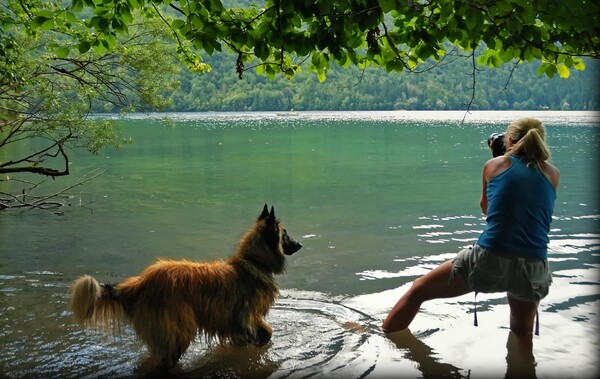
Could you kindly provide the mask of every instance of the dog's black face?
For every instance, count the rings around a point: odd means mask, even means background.
[[[238,256],[249,261],[254,262],[257,266],[275,274],[280,274],[285,272],[285,257],[293,254],[302,248],[302,244],[296,241],[288,235],[285,229],[276,217],[272,206],[270,213],[266,204],[261,214],[254,225],[241,240],[238,246]]]
[[[274,208],[272,206],[270,213],[266,204],[265,205],[262,212],[257,221],[264,221],[266,226],[264,229],[264,238],[273,249],[277,251],[279,248],[279,243],[281,243],[281,251],[285,255],[292,255],[302,248],[302,244],[296,241],[288,235],[287,230],[281,225],[274,212]]]
[[[285,255],[291,255],[301,249],[302,245],[302,244],[296,241],[288,235],[286,230],[284,229],[283,228],[282,239],[282,245],[283,251]]]

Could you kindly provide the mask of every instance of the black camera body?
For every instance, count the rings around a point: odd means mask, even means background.
[[[492,133],[489,137],[487,142],[492,152],[493,157],[504,155],[506,151],[506,147],[504,141],[504,137],[505,137],[504,133]]]

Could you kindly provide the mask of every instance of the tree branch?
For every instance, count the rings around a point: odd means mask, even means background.
[[[52,199],[66,194],[70,190],[92,180],[105,173],[108,169],[103,169],[101,172],[99,168],[91,171],[80,178],[74,183],[54,193],[47,195],[35,197],[31,197],[31,201],[27,199],[27,195],[41,184],[42,182],[35,184],[30,188],[27,191],[23,190],[21,195],[17,195],[0,192],[1,195],[8,197],[8,199],[0,199],[0,210],[4,209],[21,208],[35,208],[43,210],[64,206],[64,204],[59,201],[49,201]],[[53,212],[60,215],[62,213]],[[15,180],[10,178],[7,180]],[[16,204],[11,204],[13,202]]]
[[[468,104],[467,103],[467,108],[462,119],[461,124],[465,121],[467,114],[469,114],[475,98],[476,86],[476,72],[477,70],[476,65],[475,54],[475,50],[473,49],[471,53],[472,67],[471,78],[472,76],[472,91],[470,100]]]
[[[53,144],[45,149],[36,152],[29,156],[16,161],[9,161],[0,164],[0,174],[4,174],[22,172],[34,173],[46,176],[53,177],[65,176],[69,174],[69,159],[64,148],[64,143],[73,137],[70,132],[68,135],[64,136]],[[44,161],[44,157],[56,157],[60,155],[64,158],[65,166],[64,171],[46,167],[39,167],[36,165]],[[24,162],[33,162],[33,164],[29,166],[14,166]],[[52,149],[56,147],[58,148],[55,154],[47,153]]]

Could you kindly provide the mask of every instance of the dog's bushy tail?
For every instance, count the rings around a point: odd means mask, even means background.
[[[69,307],[73,314],[74,320],[81,325],[106,328],[111,328],[116,332],[120,332],[121,325],[124,320],[124,309],[114,289],[111,285],[102,285],[95,279],[87,274],[73,281],[70,288],[70,298]]]

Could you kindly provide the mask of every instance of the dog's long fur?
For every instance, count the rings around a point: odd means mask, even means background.
[[[266,204],[259,218],[240,240],[235,255],[223,261],[207,262],[178,261],[161,259],[149,266],[138,276],[130,277],[115,285],[101,284],[95,279],[86,275],[75,280],[70,287],[70,307],[75,321],[83,325],[120,328],[121,324],[131,324],[137,335],[148,347],[152,358],[160,367],[171,368],[186,350],[199,331],[210,341],[260,345],[269,342],[273,329],[263,320],[278,295],[278,288],[273,275],[285,272],[285,255],[290,255],[300,249],[301,245],[290,237],[275,216],[273,206],[269,214]]]

